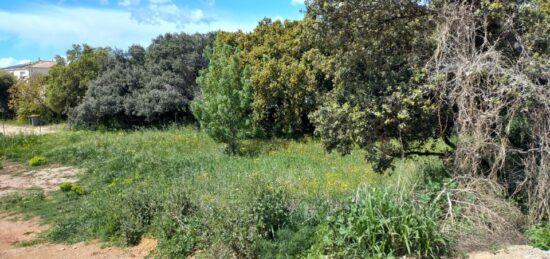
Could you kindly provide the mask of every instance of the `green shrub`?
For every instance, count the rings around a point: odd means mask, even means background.
[[[159,208],[162,203],[156,200],[150,189],[128,190],[123,196],[119,205],[118,213],[115,209],[111,213],[120,214],[114,217],[116,221],[114,223],[117,228],[117,235],[122,238],[122,244],[126,246],[138,244],[144,234],[153,221],[153,219]]]
[[[274,239],[277,231],[289,223],[290,213],[288,198],[282,190],[266,188],[268,189],[262,189],[253,194],[250,205],[251,212],[257,221],[258,230],[263,237],[270,239]]]
[[[48,161],[46,157],[40,156],[35,156],[28,161],[29,166],[40,166],[46,164]]]
[[[64,192],[70,192],[73,186],[74,185],[70,182],[65,182],[63,183],[59,186],[61,191]]]
[[[224,205],[220,207],[215,207],[208,211],[206,217],[205,215],[207,227],[213,230],[211,243],[220,244],[226,244],[216,248],[224,253],[229,249],[233,255],[242,258],[250,258],[257,257],[266,242],[276,242],[278,230],[282,229],[290,225],[291,213],[289,201],[286,193],[281,190],[257,183],[250,191],[247,191],[239,202]],[[218,257],[220,254],[214,254],[213,257]]]
[[[167,258],[187,258],[202,241],[201,234],[205,232],[199,218],[195,216],[198,208],[191,200],[187,192],[179,189],[174,189],[165,196],[162,210],[157,219],[157,224],[159,231],[159,241],[157,249],[161,256]]]
[[[71,192],[76,194],[79,195],[83,195],[87,194],[87,192],[85,188],[81,186],[75,185],[74,184],[71,188]]]
[[[550,250],[550,223],[541,223],[531,227],[527,232],[527,235],[531,245],[538,248],[545,250]]]
[[[68,194],[74,194],[78,195],[78,196],[87,194],[87,192],[85,188],[81,186],[73,184],[74,183],[68,182],[64,182],[59,186],[61,191]]]
[[[449,241],[439,227],[441,215],[441,210],[429,203],[419,201],[407,192],[386,188],[379,189],[374,188],[361,191],[351,200],[344,204],[342,208],[330,214],[323,223],[317,234],[317,242],[314,246],[313,252],[319,255],[326,255],[337,258],[382,258],[407,255],[422,258],[437,258],[448,253]]]

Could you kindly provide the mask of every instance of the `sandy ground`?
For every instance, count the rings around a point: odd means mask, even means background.
[[[550,259],[550,251],[544,251],[528,246],[523,245],[519,246],[511,246],[505,249],[499,251],[495,253],[487,252],[478,252],[469,254],[469,258],[474,259]]]
[[[143,240],[139,245],[131,248],[126,248],[110,247],[104,248],[100,242],[80,243],[71,245],[61,244],[42,244],[26,247],[16,247],[17,242],[33,240],[37,238],[38,234],[48,229],[48,226],[41,225],[39,218],[33,218],[29,220],[21,220],[21,217],[17,217],[4,213],[0,212],[0,259],[17,258],[29,259],[40,258],[49,259],[54,258],[143,258],[156,248],[156,241],[148,239]],[[59,188],[59,184],[66,181],[76,181],[76,174],[80,171],[76,168],[53,165],[41,168],[35,169],[19,164],[7,161],[2,161],[3,169],[0,169],[0,196],[34,187],[39,187],[47,192]]]
[[[76,182],[76,174],[80,171],[76,168],[54,165],[36,169],[32,169],[26,166],[25,166],[11,162],[3,161],[2,163],[3,167],[0,171],[0,197],[10,193],[36,187],[40,188],[46,191],[49,191],[58,189],[60,184],[67,181]]]
[[[0,134],[9,136],[13,135],[22,134],[36,134],[38,135],[58,132],[62,130],[62,126],[58,125],[52,126],[42,126],[38,127],[26,126],[7,125],[2,125],[2,123],[0,123]]]
[[[103,247],[100,242],[80,243],[71,245],[63,244],[42,244],[26,247],[16,247],[17,242],[31,240],[37,237],[38,234],[47,229],[47,226],[41,225],[39,219],[35,218],[28,220],[21,220],[3,213],[0,213],[0,249],[0,258],[5,259],[12,259],[16,258],[23,259],[29,259],[42,258],[40,259],[89,258],[95,259],[104,258],[144,258],[154,250],[156,246],[156,241],[149,239],[145,239],[137,246],[129,248],[109,247]]]

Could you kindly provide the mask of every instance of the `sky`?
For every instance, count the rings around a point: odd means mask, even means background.
[[[219,30],[230,31],[251,31],[263,17],[294,20],[303,18],[304,0],[33,0],[0,0],[0,68],[37,60],[51,60],[57,55],[63,56],[72,45],[86,43],[96,47],[108,47],[124,49],[133,44],[147,45],[158,35],[170,32],[202,33]]]

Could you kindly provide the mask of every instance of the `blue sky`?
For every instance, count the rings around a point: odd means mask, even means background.
[[[233,31],[240,30],[249,31],[254,28],[258,21],[266,16],[275,19],[299,19],[304,16],[301,12],[304,8],[303,0],[33,0],[0,0],[0,68],[39,59],[51,59],[57,54],[62,55],[75,43],[87,43],[93,46],[109,46],[123,49],[132,44],[148,45],[151,39],[160,34],[168,32],[205,32],[217,30]]]

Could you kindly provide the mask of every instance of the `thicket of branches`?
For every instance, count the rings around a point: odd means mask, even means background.
[[[455,173],[475,177],[486,177],[503,185],[511,196],[525,203],[533,220],[550,219],[550,88],[542,83],[544,79],[543,71],[532,66],[536,63],[517,29],[517,13],[509,13],[499,17],[498,29],[491,28],[496,21],[489,21],[490,17],[477,15],[475,3],[449,4],[441,10],[440,16],[442,20],[437,29],[437,47],[432,58],[427,66],[429,83],[436,86],[439,105],[452,112],[458,143],[453,157]]]

